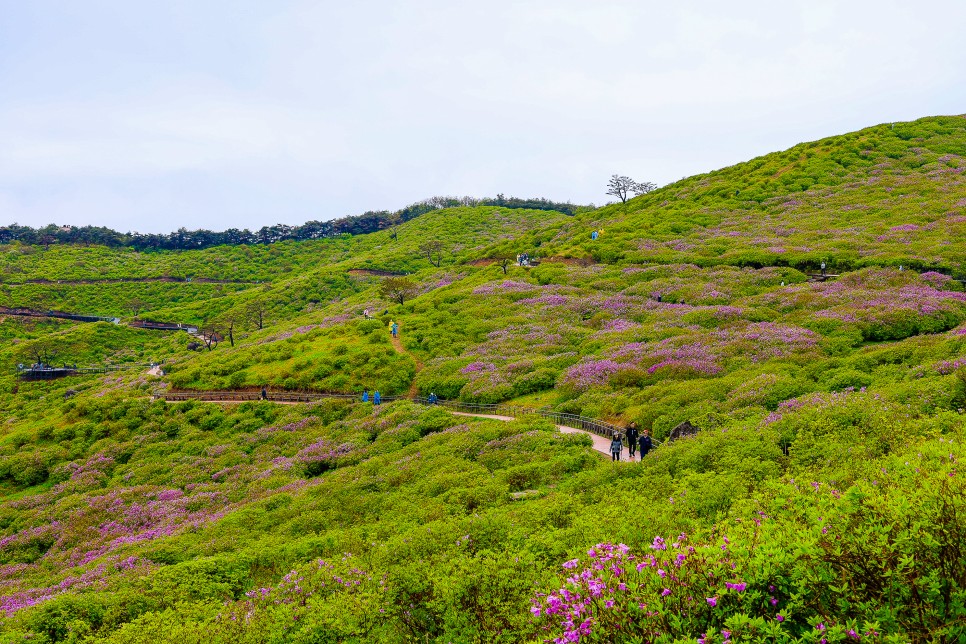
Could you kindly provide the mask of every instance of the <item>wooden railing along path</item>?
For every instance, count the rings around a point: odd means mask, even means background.
[[[588,432],[608,438],[615,432],[623,433],[623,428],[601,420],[578,415],[559,412],[544,408],[534,408],[504,404],[486,404],[447,400],[439,400],[434,403],[423,397],[410,398],[403,396],[382,396],[381,403],[387,403],[398,400],[411,400],[418,404],[439,406],[453,412],[480,415],[506,416],[515,418],[526,415],[538,415],[549,419],[556,424]],[[262,399],[260,391],[179,391],[165,393],[163,397],[165,401],[174,402],[193,400],[208,402],[232,402],[255,401]],[[267,392],[267,400],[271,402],[295,403],[300,402],[315,402],[327,399],[339,399],[355,401],[361,401],[361,396],[353,394],[326,393],[316,392]]]
[[[17,365],[17,372],[18,378],[25,381],[52,380],[68,376],[98,374],[109,373],[134,369],[150,368],[156,365],[152,363],[147,365],[141,364],[130,364],[108,365],[97,367],[75,367],[65,366],[61,367],[26,365]]]
[[[19,308],[0,307],[0,315],[8,315],[26,317],[45,317],[74,320],[84,322],[95,322],[102,321],[115,323],[119,323],[119,318],[77,314],[51,310],[43,311]]]

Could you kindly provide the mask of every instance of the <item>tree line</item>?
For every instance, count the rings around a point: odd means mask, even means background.
[[[417,202],[396,211],[368,211],[362,214],[326,221],[310,221],[298,226],[279,224],[263,227],[256,231],[234,228],[219,232],[202,229],[190,230],[183,228],[168,234],[121,233],[106,227],[92,226],[79,227],[50,225],[38,229],[15,224],[0,227],[0,244],[15,242],[48,247],[53,244],[99,245],[113,247],[130,247],[140,251],[161,250],[195,250],[224,245],[244,245],[269,244],[288,240],[299,241],[370,233],[390,228],[437,209],[461,206],[485,206],[556,211],[571,215],[583,209],[592,207],[552,201],[542,198],[523,199],[499,194],[496,198],[450,197],[437,196]]]

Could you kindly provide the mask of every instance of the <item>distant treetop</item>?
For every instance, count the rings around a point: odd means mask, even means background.
[[[523,199],[500,194],[495,198],[452,197],[438,196],[423,200],[396,211],[368,211],[360,215],[350,216],[328,221],[310,221],[300,226],[279,224],[263,227],[257,231],[230,229],[221,232],[181,228],[169,234],[145,234],[134,232],[122,233],[105,227],[89,226],[80,227],[51,225],[36,229],[15,224],[0,227],[0,244],[16,241],[27,244],[73,244],[130,247],[140,250],[194,250],[223,245],[241,245],[268,244],[289,240],[299,241],[334,237],[345,234],[356,235],[376,232],[413,219],[423,214],[443,208],[465,206],[494,206],[507,208],[555,211],[570,215],[592,207],[552,201],[542,198]]]

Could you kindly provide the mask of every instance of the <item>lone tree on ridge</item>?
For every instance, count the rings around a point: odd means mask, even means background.
[[[633,192],[634,196],[639,196],[657,188],[656,184],[649,182],[637,182],[626,176],[614,174],[608,182],[606,194],[618,197],[624,204]]]

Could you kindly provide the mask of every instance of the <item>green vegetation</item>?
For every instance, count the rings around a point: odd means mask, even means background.
[[[0,305],[122,317],[121,325],[7,316],[0,323],[0,362],[11,366],[47,351],[53,363],[138,365],[164,360],[163,377],[145,368],[45,382],[19,382],[8,368],[0,379],[0,642],[614,642],[956,642],[966,637],[966,495],[960,461],[966,456],[966,303],[957,235],[966,219],[961,160],[966,151],[966,118],[938,117],[835,137],[679,182],[619,204],[577,214],[482,205],[434,209],[386,231],[347,237],[179,252],[12,244],[0,247]],[[387,395],[428,394],[475,403],[506,402],[640,425],[665,442],[640,463],[610,463],[584,434],[563,433],[539,416],[502,421],[462,416],[403,400],[378,406],[347,398],[308,404],[163,402],[166,389],[258,389],[262,387],[359,395],[365,387]],[[193,323],[226,337],[209,350],[187,333],[141,330],[126,325],[140,318]],[[666,440],[684,420],[700,428],[692,439]],[[537,259],[536,266],[500,265],[521,252]],[[834,278],[809,279],[824,260]]]

